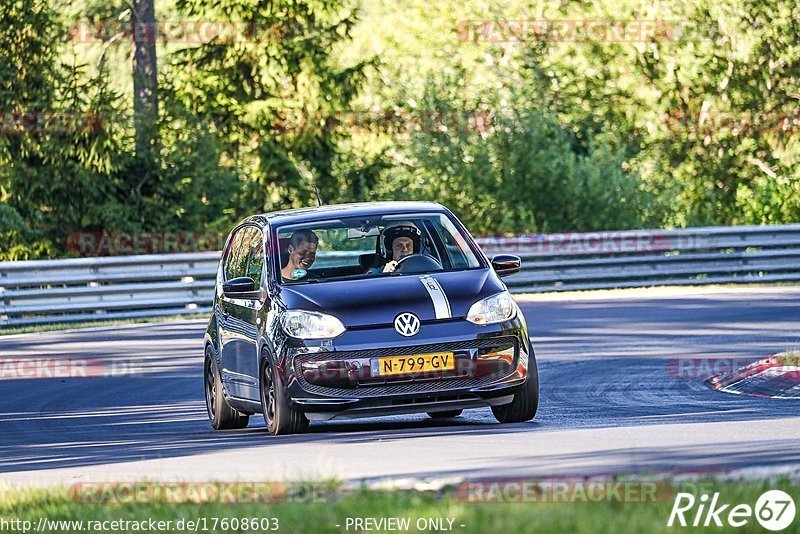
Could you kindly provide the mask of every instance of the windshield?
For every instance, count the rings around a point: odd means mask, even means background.
[[[444,212],[419,214],[397,214],[366,217],[332,219],[281,227],[277,228],[281,284],[320,282],[371,277],[415,275],[458,270],[481,268],[482,264],[467,239]]]

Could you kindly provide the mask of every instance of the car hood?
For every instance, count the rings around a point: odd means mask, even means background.
[[[414,275],[392,276],[286,286],[281,287],[281,299],[288,309],[299,309],[332,314],[341,320],[347,327],[391,324],[400,312],[413,312],[423,321],[447,318],[442,310],[449,306],[450,316],[454,318],[465,317],[471,305],[478,300],[504,290],[504,286],[495,273],[488,268],[474,270]],[[447,300],[447,304],[443,309],[441,301],[435,305],[436,289],[432,297],[423,278],[432,278],[437,282]]]

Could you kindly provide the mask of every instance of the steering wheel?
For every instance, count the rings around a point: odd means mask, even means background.
[[[433,270],[441,270],[442,266],[440,262],[431,256],[423,253],[416,253],[404,257],[398,260],[394,271],[404,273],[410,273],[423,272]]]

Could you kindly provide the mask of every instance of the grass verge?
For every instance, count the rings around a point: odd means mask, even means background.
[[[179,532],[189,530],[188,520],[196,522],[199,532],[260,532],[275,531],[268,526],[277,524],[278,531],[323,533],[381,531],[445,531],[469,533],[565,532],[576,533],[613,532],[672,532],[683,529],[666,526],[677,490],[693,493],[699,501],[700,494],[719,492],[719,504],[731,504],[721,516],[724,524],[728,512],[735,505],[746,504],[754,508],[763,491],[781,489],[800,502],[800,483],[785,478],[775,481],[722,481],[714,479],[669,485],[674,491],[653,502],[589,502],[568,498],[559,502],[527,502],[521,503],[469,502],[453,487],[432,491],[395,490],[391,491],[360,489],[344,491],[337,489],[313,496],[275,504],[82,504],[73,499],[67,488],[23,489],[0,488],[0,518],[5,521],[20,520],[34,531],[43,516],[50,532],[85,532],[88,528],[96,532],[131,532],[139,530],[130,525],[95,524],[93,530],[90,521],[171,521],[160,532]],[[354,529],[353,518],[390,518],[408,518],[410,529]],[[706,530],[717,532],[764,532],[755,517],[751,517],[742,528],[714,527]],[[419,519],[442,520],[438,528],[417,528]],[[800,532],[800,520],[796,519],[784,532]],[[242,524],[242,519],[257,519],[259,527],[254,529]],[[697,511],[696,505],[686,516],[691,524]],[[55,523],[59,521],[83,521],[82,525],[75,524]]]

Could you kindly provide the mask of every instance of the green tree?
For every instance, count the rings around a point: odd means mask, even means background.
[[[342,69],[330,58],[336,46],[346,41],[356,18],[348,2],[340,0],[317,0],[268,2],[264,0],[244,3],[233,0],[223,0],[212,5],[198,0],[179,0],[178,7],[186,16],[228,22],[246,30],[176,53],[169,70],[175,93],[203,124],[220,139],[224,151],[220,163],[234,162],[243,181],[243,190],[234,209],[239,216],[247,211],[309,205],[315,201],[313,185],[317,184],[324,199],[340,197],[340,179],[334,172],[341,161],[346,134],[324,127],[328,118],[350,108],[362,82],[369,58]]]
[[[0,6],[0,23],[5,28],[0,37],[0,108],[4,115],[3,131],[0,135],[0,199],[21,216],[25,223],[24,232],[15,234],[20,242],[7,241],[0,244],[0,255],[14,248],[14,257],[31,257],[48,250],[64,250],[68,233],[96,224],[112,224],[119,219],[122,208],[117,200],[115,176],[121,167],[119,160],[122,151],[111,127],[102,121],[113,109],[117,96],[108,91],[103,79],[85,79],[79,66],[68,66],[61,61],[58,44],[64,41],[65,28],[47,2],[39,0],[29,3],[17,2]]]
[[[649,200],[638,175],[625,169],[625,151],[604,140],[592,137],[580,139],[552,113],[535,104],[540,91],[534,82],[524,81],[502,91],[475,95],[457,81],[464,77],[456,76],[431,77],[424,96],[420,100],[420,109],[437,110],[442,117],[451,117],[450,125],[433,123],[432,128],[408,136],[403,165],[389,170],[377,192],[381,197],[435,199],[453,207],[475,231],[482,233],[630,228],[644,224]]]

